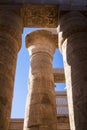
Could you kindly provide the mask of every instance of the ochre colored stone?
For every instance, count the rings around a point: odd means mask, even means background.
[[[85,16],[79,12],[69,12],[61,18],[59,28],[59,43],[60,49],[63,55],[64,64],[66,81],[67,89],[68,104],[69,108],[69,112],[70,124],[71,130],[87,130],[87,92],[87,20]]]
[[[29,90],[27,98],[26,108],[25,121],[24,126],[24,130],[45,130],[56,130],[57,128],[56,108],[56,100],[54,88],[54,81],[52,65],[52,58],[56,48],[56,43],[54,42],[54,38],[51,32],[43,30],[39,30],[37,31],[31,32],[31,33],[27,35],[26,42],[26,46],[28,47],[30,55],[30,63],[29,82]]]
[[[21,44],[20,42],[21,42],[22,25],[22,22],[19,16],[18,16],[13,12],[10,10],[3,9],[5,10],[0,10],[0,130],[8,130],[9,122],[11,111],[12,100],[13,94],[14,79],[15,73],[16,64],[17,54],[20,48]]]

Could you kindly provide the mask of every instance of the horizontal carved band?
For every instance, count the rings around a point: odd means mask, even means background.
[[[64,69],[63,68],[57,69],[59,68],[54,68],[53,70],[54,78],[54,82],[57,82],[55,83],[60,82],[58,83],[62,82],[66,82],[65,81]]]
[[[27,4],[23,5],[23,6],[21,10],[21,14],[23,19],[24,25],[26,27],[52,27],[50,28],[55,27],[57,27],[58,23],[58,6],[56,5],[36,5]]]

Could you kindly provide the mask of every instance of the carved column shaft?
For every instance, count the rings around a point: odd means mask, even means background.
[[[56,127],[56,105],[54,87],[54,82],[52,64],[52,56],[55,50],[56,46],[53,40],[51,32],[40,30],[38,31],[37,31],[30,33],[27,37],[26,43],[29,50],[30,56],[30,60],[31,64],[30,64],[29,83],[29,92],[27,98],[26,110],[25,121],[24,130],[54,130],[58,129]]]
[[[68,103],[69,109],[69,114],[71,130],[86,130],[87,128],[87,19],[81,13],[77,12],[70,12],[66,14],[61,18],[59,28],[59,43],[60,49],[63,55],[64,65],[65,69],[65,73],[67,88]]]
[[[22,22],[20,18],[13,12],[9,10],[3,9],[5,10],[0,10],[0,130],[8,130],[10,116],[11,110],[12,100],[13,92],[14,80],[16,64],[17,54],[21,46],[21,40],[22,26]]]

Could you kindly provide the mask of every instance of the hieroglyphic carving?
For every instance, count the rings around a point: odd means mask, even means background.
[[[60,36],[59,34],[60,42],[60,48],[62,52],[64,61],[65,71],[66,80],[67,88],[67,93],[69,110],[69,114],[71,130],[86,130],[87,128],[87,111],[87,86],[87,64],[86,66],[87,60],[87,27],[87,20],[82,13],[74,11],[75,12],[70,12],[66,14],[61,18],[60,27]],[[62,42],[61,40],[62,37]]]
[[[39,128],[39,130],[54,130],[58,129],[55,127],[57,126],[56,121],[57,123],[56,116],[56,105],[54,87],[54,82],[52,66],[52,58],[56,48],[56,43],[54,43],[53,35],[49,31],[43,30],[38,30],[28,34],[26,38],[26,45],[29,51],[30,55],[30,59],[31,63],[30,62],[31,67],[29,75],[29,81],[30,79],[28,97],[27,99],[26,110],[24,125],[24,130],[28,129],[32,130],[33,127],[35,127],[35,129]],[[30,39],[32,40],[29,40]]]
[[[24,4],[21,10],[21,15],[23,18],[25,28],[26,27],[52,27],[50,28],[54,27],[57,27],[58,23],[58,6],[56,5],[36,5],[28,4]]]
[[[22,25],[22,21],[21,19],[18,15],[17,16],[15,12],[11,10],[6,8],[4,9],[0,5],[0,77],[1,75],[0,80],[0,129],[7,130],[8,130],[10,116],[11,110],[12,101],[14,81],[15,72],[16,64],[17,55],[19,48],[20,50],[21,45],[20,40],[21,42]]]

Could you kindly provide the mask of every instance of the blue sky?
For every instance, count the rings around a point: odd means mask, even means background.
[[[26,34],[32,31],[36,30],[36,28],[25,28],[22,35],[22,46],[19,52],[17,62],[16,74],[15,78],[14,91],[13,97],[12,110],[11,117],[14,118],[24,118],[24,114],[26,101],[27,91],[28,93],[27,89],[28,91],[27,87],[28,89],[28,81],[29,65],[30,65],[29,58],[29,54],[27,49],[25,45],[25,38]],[[59,51],[58,49],[57,49],[54,55],[53,66],[55,68],[63,68],[63,63],[62,56]],[[62,83],[58,84],[57,82],[55,90],[57,91],[61,91],[64,90],[65,86],[65,84],[64,83],[60,84]]]

